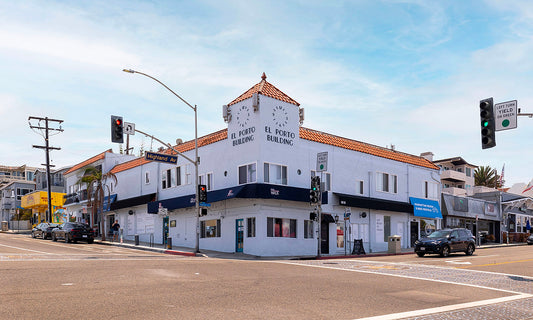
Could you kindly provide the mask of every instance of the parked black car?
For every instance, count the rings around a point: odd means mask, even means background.
[[[426,254],[439,254],[444,257],[448,256],[451,252],[465,252],[466,255],[472,255],[475,250],[475,239],[470,230],[462,228],[455,228],[453,229],[446,229],[438,230],[426,237],[420,239],[415,242],[415,252],[419,257],[423,257]]]
[[[527,240],[527,244],[529,245],[533,245],[533,234],[530,234],[530,235]]]
[[[37,226],[33,228],[31,234],[33,238],[35,238],[39,237],[43,239],[51,238],[51,233],[53,229],[58,227],[60,225],[59,224],[44,222],[37,225]]]
[[[67,222],[60,225],[56,228],[52,230],[52,240],[56,241],[59,239],[64,239],[66,243],[71,242],[76,242],[80,240],[82,241],[86,241],[90,244],[94,242],[94,233],[92,229],[86,224],[73,222]]]

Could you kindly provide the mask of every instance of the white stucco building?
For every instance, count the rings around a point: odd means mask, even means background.
[[[205,249],[227,252],[240,252],[260,256],[291,256],[316,255],[318,246],[317,233],[320,224],[322,239],[322,254],[340,254],[349,253],[354,239],[362,239],[366,252],[387,251],[389,235],[401,235],[401,247],[406,247],[425,230],[440,227],[440,185],[439,168],[424,158],[302,127],[304,111],[297,102],[268,82],[264,73],[261,81],[225,106],[222,113],[226,128],[199,138],[199,173],[201,184],[207,185],[209,206],[207,215],[200,217],[200,250]],[[196,226],[194,166],[181,156],[176,164],[153,162],[140,158],[118,164],[110,170],[118,177],[118,184],[112,188],[117,196],[108,213],[107,221],[118,219],[126,239],[133,240],[135,235],[139,235],[141,241],[164,242],[167,236],[171,236],[173,245],[195,248]],[[321,222],[310,221],[310,213],[313,209],[309,202],[310,176],[319,173],[324,184]],[[174,148],[194,159],[194,141],[187,141]],[[317,153],[327,152],[327,171],[317,173]],[[168,217],[157,215],[159,207],[168,209]],[[352,213],[345,221],[345,212]]]

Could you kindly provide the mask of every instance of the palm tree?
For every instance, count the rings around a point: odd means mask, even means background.
[[[503,186],[504,181],[500,181],[500,176],[495,172],[497,171],[489,166],[481,166],[476,168],[474,172],[475,186],[484,186],[494,188],[498,188]]]
[[[110,172],[103,174],[100,168],[93,167],[87,167],[82,177],[78,181],[78,185],[83,183],[87,186],[88,202],[88,206],[91,206],[92,214],[93,217],[98,217],[101,224],[100,228],[102,236],[102,240],[105,241],[105,232],[104,227],[105,221],[103,218],[103,209],[105,194],[105,190],[109,196],[110,194],[110,188],[107,182],[110,180],[116,184],[118,183],[116,175]]]

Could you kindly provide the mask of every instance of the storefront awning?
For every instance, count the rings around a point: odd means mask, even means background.
[[[408,203],[404,202],[395,201],[375,198],[367,197],[356,196],[352,195],[340,194],[335,193],[338,197],[339,201],[339,205],[353,207],[378,210],[400,212],[411,213],[413,212],[412,205]]]
[[[132,207],[145,204],[155,199],[155,193],[151,193],[149,194],[143,195],[135,197],[119,200],[111,203],[110,208],[110,210],[116,210],[124,208]]]
[[[112,195],[104,197],[103,206],[103,211],[105,212],[110,210],[110,206],[115,202],[117,198],[117,194],[112,194]]]
[[[422,217],[436,219],[434,218],[442,219],[442,215],[438,201],[426,199],[410,197],[410,202],[413,206],[414,210],[413,211],[413,215],[418,217]]]
[[[309,202],[309,189],[259,183],[257,184],[248,184],[212,191],[208,191],[207,195],[208,203],[213,203],[234,198],[259,199],[273,199],[294,201],[305,202]],[[168,199],[150,202],[148,204],[148,213],[157,213],[160,205],[169,210],[191,207],[195,207],[195,194],[183,196]],[[327,205],[327,192],[323,196],[323,203]]]

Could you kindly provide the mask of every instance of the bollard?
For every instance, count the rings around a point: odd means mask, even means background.
[[[169,237],[167,239],[167,249],[170,249],[168,250],[172,249],[172,239],[173,238]]]
[[[139,244],[139,235],[137,234],[135,234],[134,238],[135,236],[135,245],[138,246]]]

